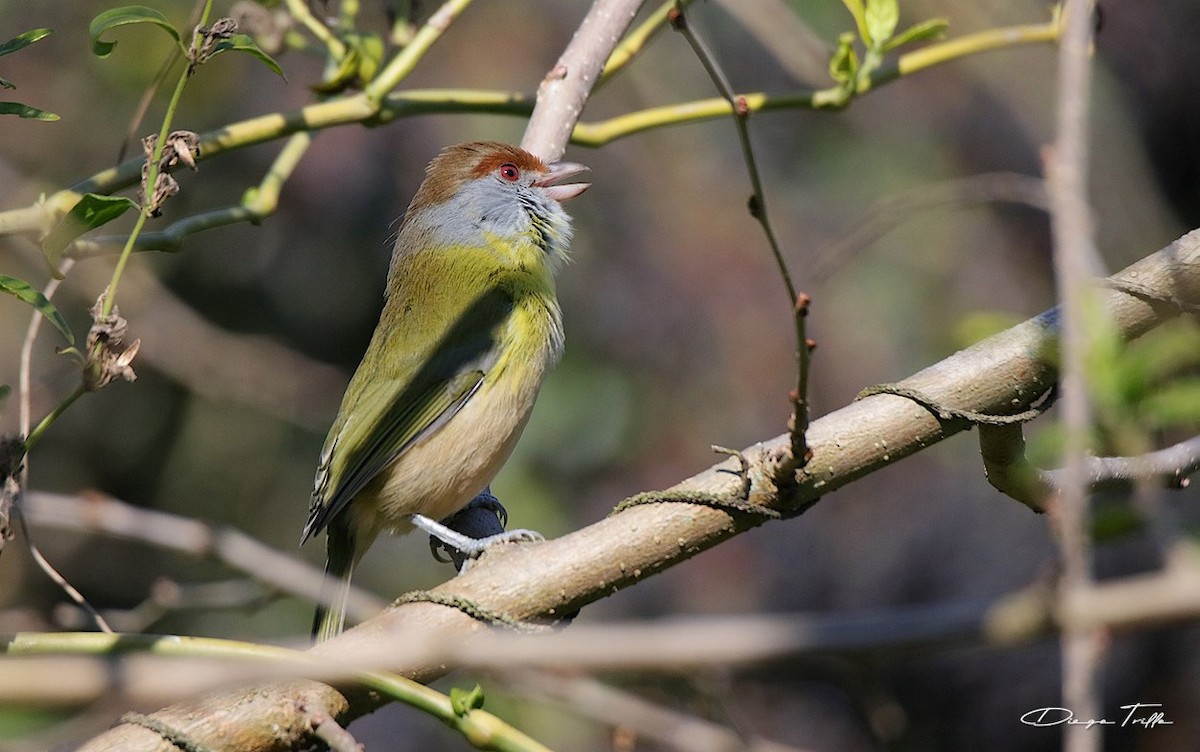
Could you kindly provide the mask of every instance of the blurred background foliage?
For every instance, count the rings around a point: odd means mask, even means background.
[[[257,226],[234,226],[192,236],[178,253],[138,254],[118,303],[143,345],[136,384],[117,384],[74,405],[29,458],[33,488],[71,494],[95,490],[140,506],[231,525],[318,565],[320,543],[297,549],[318,451],[345,384],[376,323],[393,231],[430,158],[442,145],[479,138],[519,141],[525,121],[511,116],[418,116],[373,129],[353,125],[324,131],[284,189],[279,212]],[[517,525],[558,535],[596,520],[627,494],[670,485],[714,463],[709,445],[742,446],[783,432],[794,375],[789,310],[762,234],[745,209],[749,189],[732,123],[717,121],[641,133],[593,151],[572,147],[566,156],[591,165],[595,187],[569,208],[576,219],[575,260],[559,278],[568,345],[515,455],[493,486]],[[1053,138],[1056,52],[1033,45],[966,59],[884,86],[840,112],[774,111],[751,119],[771,212],[800,287],[814,298],[809,334],[817,340],[811,392],[815,418],[844,405],[864,386],[901,378],[996,329],[1054,305],[1048,224],[1044,213],[1020,204],[934,201],[887,215],[878,202],[917,199],[968,175],[1041,172],[1039,150]],[[853,483],[796,520],[757,529],[584,611],[582,621],[694,614],[789,611],[840,613],[949,602],[985,602],[1055,574],[1055,548],[1046,522],[987,486],[970,433]],[[801,656],[753,671],[610,678],[655,700],[799,750],[1050,750],[1059,746],[1058,732],[1019,725],[1021,712],[1059,704],[1058,641],[1049,638],[1012,650],[965,644]],[[1200,224],[1200,6],[1191,0],[1109,0],[1097,39],[1092,184],[1099,247],[1110,269],[1119,269]],[[106,61],[90,55],[86,27],[111,1],[0,2],[0,38],[45,26],[56,33],[0,63],[23,102],[61,115],[54,124],[0,117],[0,208],[21,207],[138,152],[130,122],[169,45],[164,35],[136,29],[112,33],[121,45]],[[698,2],[689,14],[738,90],[780,92],[829,84],[824,61],[851,21],[840,2]],[[404,85],[532,91],[567,43],[587,2],[479,1],[450,28]],[[1171,750],[1200,747],[1200,630],[1184,625],[1112,637],[1105,674],[1106,711],[1130,702],[1162,702],[1173,727],[1108,730],[1108,749]],[[216,564],[110,539],[35,529],[45,553],[92,602],[103,609],[132,609],[162,580],[185,585],[243,577]],[[321,60],[284,52],[287,83],[248,57],[224,55],[190,83],[177,123],[197,131],[311,102]],[[711,83],[681,37],[664,32],[629,69],[587,104],[585,121],[649,106],[713,96]],[[280,640],[306,636],[312,605],[290,597],[266,597],[244,608],[185,608],[143,626],[150,631]],[[13,543],[0,561],[0,630],[51,629],[76,622],[60,594]],[[268,143],[204,161],[158,223],[235,202],[262,177],[281,143]],[[453,571],[430,560],[424,540],[413,536],[376,543],[355,581],[387,597],[442,581]],[[490,708],[556,749],[608,749],[607,727],[513,698],[486,682]],[[935,16],[949,18],[951,35],[1049,17],[1043,0],[904,0],[902,25]],[[369,749],[459,749],[464,745],[431,720],[393,706],[352,727]],[[35,421],[73,388],[79,375],[47,332],[38,340],[33,367]],[[79,263],[55,299],[78,334],[88,329],[87,309],[107,282],[111,259]],[[1097,571],[1110,577],[1154,568],[1160,556],[1150,535],[1133,532],[1098,547]],[[0,383],[14,385],[29,307],[0,299]],[[0,271],[42,286],[48,276],[32,242],[2,238]],[[1183,490],[1164,499],[1185,524],[1194,524],[1196,492]],[[364,0],[362,29],[386,29],[384,2]],[[152,4],[185,28],[191,2],[156,0]],[[16,432],[16,403],[11,395],[0,411],[0,430]],[[160,92],[135,136],[154,130],[164,99]],[[865,239],[857,230],[877,220],[887,231]]]

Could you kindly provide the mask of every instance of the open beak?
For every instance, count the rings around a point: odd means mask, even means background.
[[[584,165],[572,162],[556,162],[549,165],[547,175],[533,184],[536,186],[542,188],[549,197],[559,202],[565,202],[581,194],[590,187],[591,183],[575,183],[559,184],[563,181],[590,170]]]

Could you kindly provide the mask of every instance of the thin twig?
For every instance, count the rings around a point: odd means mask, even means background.
[[[470,4],[472,0],[448,0],[435,11],[407,45],[395,55],[363,90],[362,95],[377,111],[380,103],[415,67],[433,45],[457,18]]]
[[[115,632],[100,613],[49,561],[34,542],[25,519],[25,511],[24,496],[14,506],[15,517],[22,535],[25,539],[30,554],[39,567],[77,606],[86,611],[101,632],[108,634]]]
[[[31,372],[32,350],[45,317],[38,311],[33,311],[25,335],[20,352],[18,380],[19,400],[19,431],[22,438],[29,435],[32,420],[31,413],[32,392]],[[48,300],[52,298],[66,275],[76,263],[73,259],[65,258],[58,264],[56,277],[49,280],[42,293]],[[20,485],[25,488],[28,478],[27,464],[21,473]]]
[[[774,481],[785,487],[795,486],[795,473],[807,463],[810,453],[805,437],[809,421],[807,390],[812,345],[807,341],[806,322],[810,302],[808,296],[798,293],[768,214],[765,194],[748,128],[749,110],[743,99],[735,94],[732,86],[704,41],[687,23],[682,4],[678,2],[670,15],[671,23],[687,40],[721,95],[731,105],[743,157],[753,192],[749,203],[750,213],[759,223],[767,240],[780,277],[784,285],[792,318],[796,343],[796,385],[790,396],[792,411],[788,424],[790,443],[790,461],[780,464]]]
[[[30,554],[41,570],[62,589],[66,596],[87,613],[102,632],[112,632],[111,628],[99,612],[47,559],[36,544],[27,524],[24,507],[27,501],[25,493],[29,480],[29,462],[28,449],[38,438],[30,433],[32,393],[31,369],[32,351],[44,318],[40,311],[33,311],[21,346],[18,379],[19,389],[19,434],[25,438],[25,455],[18,473],[18,494],[12,511]],[[47,300],[53,297],[65,276],[74,264],[72,259],[63,259],[57,269],[58,275],[50,280],[42,291]],[[78,389],[68,401],[61,403],[51,415],[57,414],[74,400],[80,393]],[[38,427],[46,424],[44,419]]]

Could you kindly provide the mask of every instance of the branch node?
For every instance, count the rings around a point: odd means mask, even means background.
[[[84,388],[88,391],[97,391],[117,379],[136,381],[136,374],[130,365],[140,349],[140,339],[125,343],[128,323],[120,314],[118,308],[114,305],[110,314],[104,316],[102,312],[105,299],[108,294],[107,289],[98,299],[90,311],[94,321],[87,338],[88,362],[84,370]]]
[[[757,194],[752,194],[747,201],[747,207],[750,214],[754,219],[761,221],[763,215],[761,202]]]
[[[806,316],[808,315],[812,300],[810,295],[804,292],[800,292],[796,297],[794,304],[794,311],[797,316]]]
[[[740,467],[736,470],[721,469],[717,471],[737,475],[741,483],[739,497],[744,500],[749,500],[752,489],[752,483],[749,472],[749,463],[744,453],[739,450],[712,444],[711,449],[715,452],[731,456],[738,461]]]

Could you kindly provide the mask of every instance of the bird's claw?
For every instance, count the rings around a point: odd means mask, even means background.
[[[430,549],[435,560],[444,563],[453,563],[459,572],[463,572],[488,549],[497,545],[545,540],[543,536],[535,531],[523,529],[504,531],[508,516],[502,504],[487,490],[477,496],[463,509],[439,523],[422,515],[413,515],[411,522],[430,535]]]

